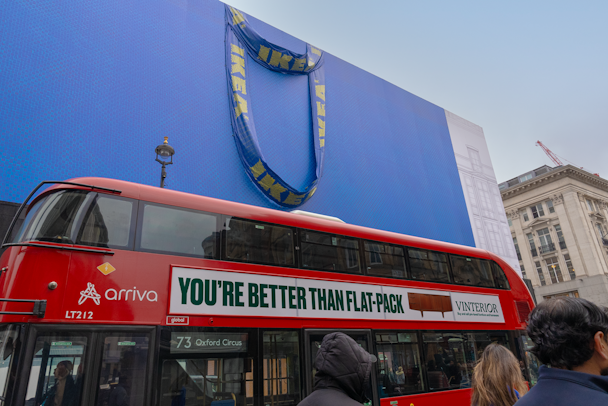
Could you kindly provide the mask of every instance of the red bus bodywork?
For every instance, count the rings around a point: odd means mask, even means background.
[[[42,319],[33,315],[0,315],[0,323],[70,324],[105,325],[139,325],[158,326],[173,322],[179,324],[180,319],[171,319],[169,311],[169,292],[172,267],[199,268],[211,270],[388,286],[456,292],[498,295],[504,315],[504,323],[372,320],[272,317],[205,315],[188,315],[188,326],[260,328],[334,329],[503,330],[524,330],[527,313],[534,305],[528,289],[515,271],[498,256],[485,250],[409,236],[264,208],[252,206],[122,181],[99,178],[78,178],[73,182],[120,190],[119,196],[133,199],[227,215],[258,221],[295,227],[471,257],[493,260],[504,270],[510,286],[510,290],[446,284],[261,265],[170,255],[46,242],[36,242],[46,247],[26,245],[9,246],[0,259],[0,268],[6,268],[0,279],[0,297],[10,299],[46,300],[46,313]],[[470,389],[462,389],[381,399],[382,406],[399,404],[432,405],[444,401],[453,405],[469,405]],[[125,291],[119,300],[102,300],[101,306],[91,299],[78,303],[89,283],[93,283],[101,297],[115,297],[114,292]],[[28,303],[2,303],[1,311],[30,311],[32,305]],[[91,189],[69,185],[57,185],[45,190],[37,199],[57,189]],[[105,274],[98,268],[107,263],[116,270]]]

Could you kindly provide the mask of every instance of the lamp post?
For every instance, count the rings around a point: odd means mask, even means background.
[[[162,165],[160,187],[164,189],[164,181],[167,175],[165,169],[166,165],[173,164],[172,159],[175,152],[173,148],[168,143],[168,137],[165,135],[163,144],[157,146],[155,150],[156,154],[156,161]]]

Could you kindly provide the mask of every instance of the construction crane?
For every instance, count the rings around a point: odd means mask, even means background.
[[[550,159],[558,166],[563,166],[563,164],[559,158],[540,141],[537,141],[535,145],[540,146]]]
[[[558,166],[562,166],[564,165],[557,155],[555,154],[549,149],[540,141],[537,141],[535,145],[540,146],[546,154],[553,162],[554,164]],[[595,175],[599,177],[599,173],[592,173]],[[585,170],[583,169],[585,168],[581,167],[579,168]],[[564,159],[567,161],[565,158]],[[577,166],[579,165],[574,165]]]

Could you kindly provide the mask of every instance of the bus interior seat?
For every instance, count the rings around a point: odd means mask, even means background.
[[[236,406],[236,397],[234,393],[228,392],[216,392],[214,398],[215,399],[211,402],[211,406]]]
[[[440,389],[449,387],[449,382],[446,375],[443,371],[428,371],[429,387],[433,389]]]

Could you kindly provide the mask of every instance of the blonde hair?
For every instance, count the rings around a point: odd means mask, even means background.
[[[517,400],[514,390],[517,390],[522,397],[527,391],[527,386],[522,375],[517,358],[506,348],[497,344],[491,344],[486,347],[473,371],[472,384],[472,390],[471,406],[511,406],[515,404]]]

